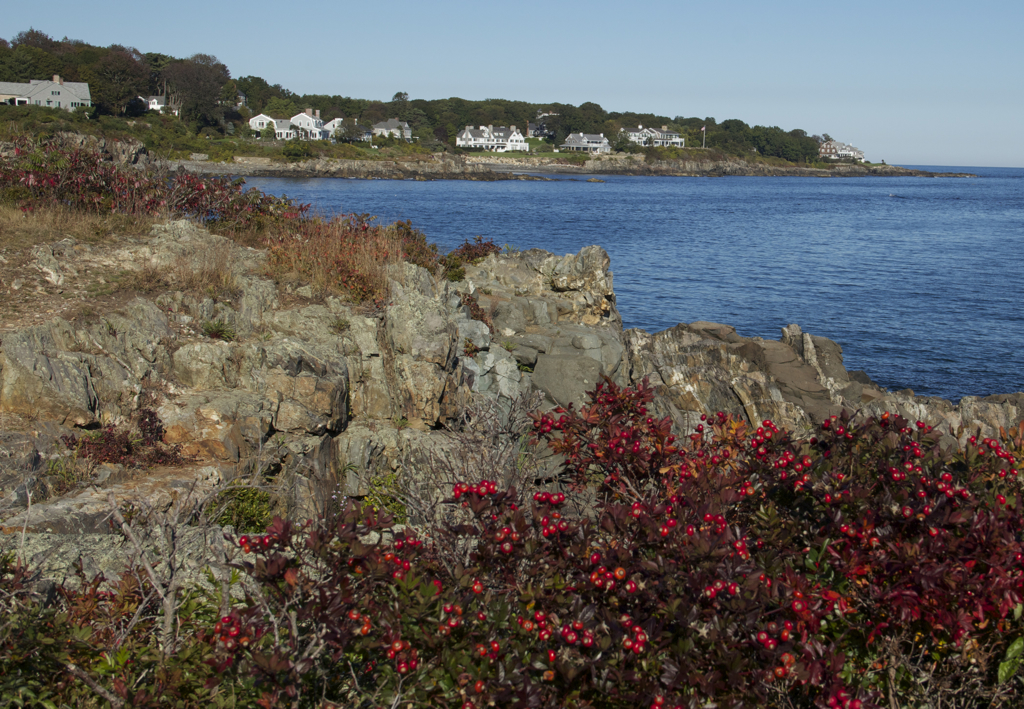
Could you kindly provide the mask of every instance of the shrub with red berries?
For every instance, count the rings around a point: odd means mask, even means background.
[[[853,709],[917,705],[955,695],[962,706],[1013,706],[1021,700],[1017,671],[1024,652],[1024,516],[1018,474],[1020,439],[968,437],[963,449],[941,447],[939,431],[890,413],[873,419],[828,418],[811,438],[797,439],[768,419],[752,426],[721,413],[704,417],[691,433],[676,440],[667,421],[650,416],[651,387],[622,388],[605,381],[582,407],[535,414],[532,435],[563,456],[561,489],[519,491],[488,480],[455,483],[446,504],[460,513],[434,529],[395,529],[387,516],[353,503],[335,517],[296,524],[277,518],[264,534],[238,537],[235,567],[256,585],[195,633],[207,697],[234,697],[260,706],[339,704],[450,706],[617,707],[791,706]],[[163,684],[160,692],[132,699],[135,706],[158,706],[173,690]],[[583,517],[572,512],[583,490],[595,502]],[[126,689],[142,672],[122,667],[117,681]]]

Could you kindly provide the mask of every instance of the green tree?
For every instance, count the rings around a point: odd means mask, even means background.
[[[218,102],[222,86],[230,79],[230,74],[226,66],[219,62],[213,55],[197,54],[189,58],[169,64],[164,71],[169,86],[173,88],[173,96],[168,96],[168,102],[180,107],[182,121],[199,125],[215,125],[218,114]]]
[[[149,73],[144,63],[124,49],[119,48],[108,52],[90,72],[90,87],[94,102],[99,103],[112,113],[119,114],[124,113],[130,101],[146,91],[148,87]]]
[[[291,118],[301,111],[291,100],[278,97],[273,97],[265,105],[262,112],[276,118]]]

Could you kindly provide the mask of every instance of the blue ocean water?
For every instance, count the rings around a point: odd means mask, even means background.
[[[521,249],[542,248],[557,254],[572,253],[596,243],[610,253],[618,304],[626,326],[658,331],[686,321],[705,320],[733,324],[741,335],[777,339],[783,326],[796,322],[806,331],[836,340],[843,348],[847,369],[864,369],[881,386],[951,399],[1024,390],[1024,169],[926,167],[922,169],[976,173],[979,178],[603,177],[604,184],[557,176],[553,182],[390,181],[252,178],[247,185],[312,204],[314,211],[372,213],[384,221],[408,219],[446,251],[477,235]]]

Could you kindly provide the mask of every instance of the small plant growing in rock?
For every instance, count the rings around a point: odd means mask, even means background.
[[[202,330],[204,335],[212,339],[216,339],[230,342],[235,339],[236,335],[234,329],[229,325],[221,321],[208,321],[203,323]]]
[[[502,348],[510,352],[514,351],[518,346],[518,344],[510,340],[506,340],[501,343]]]
[[[465,240],[463,244],[442,257],[441,262],[445,270],[446,277],[453,282],[461,280],[465,277],[465,264],[477,264],[489,255],[501,253],[501,248],[490,239],[485,240],[480,236],[476,236],[472,242]]]
[[[469,357],[474,357],[482,350],[468,337],[464,339],[463,352],[464,356]]]
[[[351,324],[349,320],[344,318],[336,318],[331,322],[330,327],[331,331],[340,336],[350,330]]]

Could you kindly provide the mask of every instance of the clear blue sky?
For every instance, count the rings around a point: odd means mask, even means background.
[[[236,76],[255,75],[299,93],[320,93],[386,100],[399,90],[415,98],[505,98],[533,102],[598,103],[607,110],[744,120],[748,123],[825,133],[863,149],[869,160],[903,164],[1024,167],[1024,85],[1024,1],[961,2],[900,0],[820,3],[795,0],[702,2],[536,1],[493,3],[460,0],[290,3],[255,1],[232,3],[185,0],[160,4],[122,0],[51,0],[46,3],[7,3],[0,34],[8,39],[31,26],[58,39],[66,36],[102,46],[118,43],[181,57],[200,52],[216,55]]]

